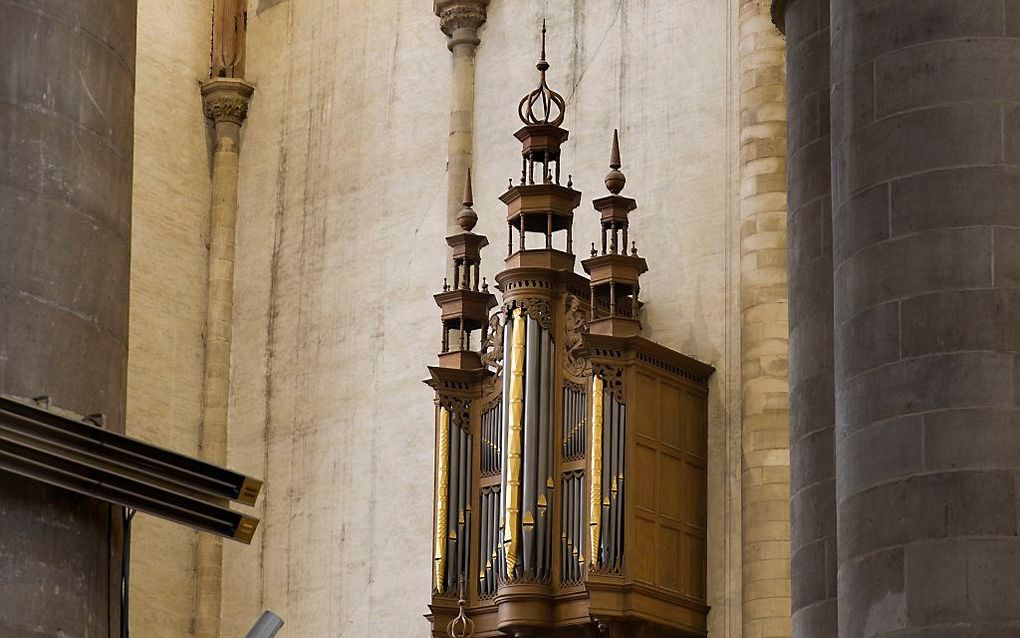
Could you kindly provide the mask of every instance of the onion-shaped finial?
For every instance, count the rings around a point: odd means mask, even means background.
[[[546,58],[546,23],[543,19],[541,54],[537,67],[540,72],[540,82],[538,88],[524,97],[519,104],[519,116],[525,125],[546,125],[559,126],[563,122],[565,114],[565,99],[547,85],[546,72],[550,66]]]

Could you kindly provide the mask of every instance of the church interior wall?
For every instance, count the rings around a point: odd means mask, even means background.
[[[451,58],[436,17],[423,0],[252,2],[248,14],[247,79],[257,86],[241,138],[228,466],[267,481],[257,515],[263,520],[252,546],[224,545],[223,636],[242,635],[262,609],[274,609],[294,635],[354,635],[387,622],[387,635],[426,635],[432,492],[432,408],[429,389],[421,382],[440,345],[438,311],[430,296],[441,289],[446,259],[446,166]],[[491,280],[504,258],[505,213],[497,197],[519,170],[516,105],[534,86],[540,19],[549,18],[550,83],[567,98],[565,167],[584,196],[575,224],[575,252],[583,259],[598,227],[589,200],[602,195],[612,129],[620,127],[628,195],[639,200],[633,228],[639,252],[651,263],[643,288],[645,335],[716,366],[710,394],[710,632],[735,637],[740,627],[739,344],[734,168],[733,2],[634,0],[606,3],[495,0],[490,6],[477,54],[474,165],[478,228],[493,244],[483,252],[483,272]],[[138,435],[193,453],[200,421],[205,260],[208,213],[208,152],[197,81],[207,73],[208,2],[187,2],[171,11],[149,0],[139,6],[139,96],[132,317],[132,366],[128,403]],[[192,532],[141,521],[137,555],[134,611],[139,635],[185,635],[193,608]],[[179,281],[164,281],[171,262]],[[173,564],[161,582],[157,569]],[[155,622],[168,612],[169,627]]]
[[[129,354],[128,358],[127,403],[128,434],[187,454],[196,455],[201,422],[209,201],[209,160],[206,129],[198,83],[208,75],[210,4],[204,0],[182,0],[170,3],[153,0],[138,0],[134,185],[133,190]],[[194,550],[196,531],[139,513],[134,520],[131,593],[131,621],[133,634],[150,638],[179,638],[190,634],[194,610]]]

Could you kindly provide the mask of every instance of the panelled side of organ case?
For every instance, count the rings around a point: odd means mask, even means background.
[[[624,623],[637,618],[659,618],[664,635],[702,636],[706,633],[707,495],[707,381],[713,368],[639,337],[623,338],[585,337],[596,371],[601,371],[605,382],[619,371],[617,392],[602,391],[607,411],[617,398],[622,404],[622,430],[618,433],[623,443],[623,481],[617,473],[617,487],[622,504],[620,522],[606,515],[612,502],[612,471],[602,473],[610,483],[600,495],[600,511],[603,515],[600,539],[610,538],[609,545],[600,544],[599,565],[593,565],[586,580],[592,616]],[[623,523],[623,551],[617,556],[612,545],[614,526]],[[609,416],[604,416],[604,429],[611,430]],[[613,454],[611,441],[602,448]]]

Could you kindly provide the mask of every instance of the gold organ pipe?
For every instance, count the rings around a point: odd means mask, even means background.
[[[520,497],[519,490],[521,483],[522,461],[521,457],[522,439],[524,367],[525,357],[525,322],[519,307],[514,312],[511,353],[509,370],[510,380],[510,395],[508,420],[507,465],[507,485],[504,541],[507,575],[512,581],[516,564],[519,540],[518,533],[520,514]]]
[[[439,437],[438,446],[436,498],[435,509],[436,523],[434,545],[435,543],[434,587],[436,591],[442,592],[446,558],[448,498],[449,459],[450,437],[450,412],[443,406],[440,410]]]
[[[601,377],[594,375],[592,382],[592,436],[589,477],[591,488],[589,513],[590,525],[590,556],[593,565],[598,564],[598,544],[600,535],[602,502],[602,460],[603,414],[603,390],[604,384]]]

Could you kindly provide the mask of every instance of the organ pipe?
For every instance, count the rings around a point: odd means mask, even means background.
[[[446,407],[441,407],[440,414],[437,467],[435,516],[436,522],[435,538],[434,543],[435,548],[434,565],[434,588],[438,591],[442,591],[445,575],[447,524],[449,461],[450,415]]]

